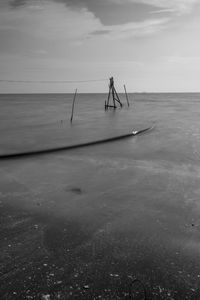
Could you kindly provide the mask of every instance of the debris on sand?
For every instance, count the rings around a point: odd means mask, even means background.
[[[50,300],[50,295],[48,294],[44,295],[42,295],[41,300]]]

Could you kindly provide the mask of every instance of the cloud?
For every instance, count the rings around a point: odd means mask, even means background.
[[[124,0],[108,0],[114,3],[118,3],[124,4],[127,2],[137,3],[141,3],[153,6],[157,8],[162,8],[162,10],[157,10],[160,12],[172,12],[180,15],[190,13],[196,4],[200,1],[196,0]]]
[[[156,14],[167,13],[174,13],[177,11],[173,8],[165,8],[167,9],[162,9],[149,12],[152,14]]]
[[[194,6],[198,3],[198,0],[140,0],[144,3],[153,5],[156,7],[164,8],[164,10],[167,9],[170,11],[180,15],[189,13],[193,10]]]
[[[101,24],[99,20],[90,12],[83,8],[79,10],[74,10],[68,7],[61,3],[55,3],[51,1],[40,1],[40,6],[38,1],[28,1],[26,6],[22,6],[20,9],[14,10],[8,8],[0,11],[0,26],[4,33],[13,31],[17,32],[22,35],[28,34],[32,37],[37,38],[42,38],[56,41],[60,39],[65,40],[70,40],[83,39],[87,37],[92,32],[101,28]]]
[[[66,6],[63,11],[62,3],[56,6],[50,2],[48,6],[48,10],[44,10],[41,14],[42,18],[46,21],[40,21],[40,27],[37,33],[39,37],[45,30],[46,34],[46,37],[59,37],[67,39],[72,41],[79,40],[83,41],[89,38],[91,39],[95,36],[100,38],[117,39],[124,39],[132,37],[142,37],[154,34],[160,31],[165,28],[166,24],[169,22],[169,18],[154,18],[142,21],[125,23],[126,24],[112,25],[103,25],[99,19],[91,12],[84,8],[77,9],[75,10],[71,8]],[[57,18],[54,18],[54,15],[59,15],[59,23]],[[41,24],[43,29],[41,33],[41,31]]]
[[[166,63],[174,65],[174,64],[185,65],[193,67],[198,65],[199,67],[200,63],[200,56],[182,56],[178,55],[180,56],[172,56],[166,57],[162,60]]]
[[[143,20],[131,21],[122,24],[106,25],[96,16],[95,11],[91,11],[87,8],[82,6],[91,3],[91,0],[83,0],[81,7],[79,0],[74,1],[72,5],[72,0],[13,0],[9,2],[13,9],[0,13],[0,25],[3,31],[6,26],[8,30],[18,31],[18,35],[22,34],[26,35],[30,34],[34,39],[41,39],[58,41],[63,39],[67,42],[77,45],[89,39],[111,39],[115,40],[120,39],[125,39],[137,37],[143,37],[155,34],[168,27],[171,20],[171,16],[165,17],[157,16],[161,13],[177,13],[182,14],[190,11],[198,1],[196,0],[111,0],[102,0],[104,4],[112,2],[124,5],[129,2],[134,4],[148,5],[156,8],[152,12],[156,17],[150,18],[148,12]]]
[[[70,43],[74,45],[79,45],[85,41],[95,39],[124,39],[134,37],[142,37],[154,34],[164,28],[169,20],[166,18],[156,18],[143,21],[133,22],[117,25],[103,25],[101,21],[91,12],[84,8],[72,8],[63,3],[59,2],[41,0],[37,1],[30,0],[26,1],[26,5],[18,6],[18,9],[10,9],[8,8],[0,11],[0,25],[1,29],[0,34],[0,41],[3,40],[0,47],[0,52],[2,47],[6,52],[6,45],[9,44],[9,51],[19,51],[20,47],[29,51],[37,52],[37,44],[39,44],[38,49],[43,49],[44,41],[48,41],[48,45],[55,47],[61,43],[66,45]],[[25,4],[25,1],[15,1],[15,5]],[[51,44],[53,40],[55,44]]]
[[[95,14],[103,8],[101,7],[108,8],[112,13],[110,4],[120,5],[125,7],[130,3],[140,5],[140,6],[145,5],[151,7],[155,7],[155,10],[151,13],[175,13],[179,15],[190,13],[198,3],[198,0],[101,0],[101,3],[97,3],[92,0],[34,0],[36,1],[28,0],[10,0],[8,1],[4,0],[0,0],[5,6],[5,3],[9,3],[12,7],[17,8],[34,2],[37,3],[41,3],[53,1],[57,3],[64,3],[68,7],[86,8],[87,9]]]
[[[125,24],[121,25],[109,26],[102,26],[102,29],[97,31],[92,34],[95,34],[100,35],[110,39],[124,39],[136,37],[143,37],[154,34],[164,29],[169,20],[168,18],[161,18],[159,19],[151,19],[140,22],[132,22]]]
[[[26,4],[27,2],[27,0],[13,0],[9,1],[9,4],[14,7],[22,6]]]

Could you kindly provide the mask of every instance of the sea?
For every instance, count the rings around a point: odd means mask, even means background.
[[[200,93],[128,93],[129,106],[125,94],[119,94],[123,107],[104,109],[108,94],[76,94],[72,121],[73,94],[0,94],[0,299],[104,299],[108,300],[127,299],[175,299],[179,300],[200,299]],[[15,154],[60,148],[85,143],[89,145],[74,149],[65,150],[34,156],[6,158],[7,154]],[[105,143],[90,145],[93,141],[106,140],[146,128],[152,128],[143,134]]]
[[[154,140],[148,141],[148,147],[153,148],[159,143],[159,148],[153,149],[157,152],[164,143],[163,151],[172,151],[178,147],[181,147],[175,156],[175,160],[180,160],[182,156],[192,160],[198,159],[199,138],[199,108],[200,94],[196,93],[156,93],[154,94],[143,93],[129,94],[129,100],[130,104],[128,107],[126,98],[124,94],[119,95],[124,108],[110,109],[105,112],[104,104],[107,99],[107,94],[77,94],[75,104],[72,123],[70,120],[72,113],[73,94],[0,94],[0,154],[24,151],[30,151],[34,149],[42,149],[79,143],[92,141],[128,133],[135,130],[139,130],[149,126],[156,126],[155,132],[159,135],[159,142]],[[148,155],[154,155],[152,152]]]

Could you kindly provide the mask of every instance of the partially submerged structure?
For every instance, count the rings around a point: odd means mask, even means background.
[[[107,101],[105,101],[105,110],[109,109],[107,108],[112,108],[116,109],[117,108],[117,104],[118,102],[121,108],[123,106],[120,100],[116,90],[114,86],[114,79],[112,76],[110,79],[109,87],[109,91]],[[111,103],[109,102],[112,101]],[[111,101],[110,99],[111,97]]]

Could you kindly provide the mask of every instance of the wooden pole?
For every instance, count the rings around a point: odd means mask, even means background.
[[[129,103],[128,94],[127,93],[125,84],[124,83],[124,88],[127,102],[129,108]]]
[[[77,92],[77,87],[74,94],[72,108],[71,117],[70,121],[72,122],[73,118],[74,110],[75,101]]]
[[[107,101],[106,109],[108,109],[110,96],[111,90],[109,86],[109,91]]]

